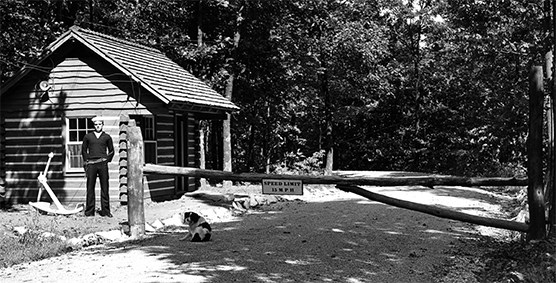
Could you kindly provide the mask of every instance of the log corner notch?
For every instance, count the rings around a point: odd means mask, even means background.
[[[144,164],[143,151],[143,140],[140,128],[134,125],[136,123],[129,123],[127,132],[128,164],[127,178],[128,182],[128,199],[127,203],[128,209],[128,222],[129,222],[131,238],[142,238],[145,234],[145,225],[144,204],[143,195],[144,197],[143,184],[143,168]]]
[[[544,110],[543,106],[544,100],[543,75],[542,67],[538,66],[533,66],[530,73],[529,78],[529,133],[527,143],[527,151],[528,181],[527,196],[529,209],[530,227],[528,232],[527,239],[532,240],[542,239],[546,237],[546,228],[545,209],[543,179],[543,162],[542,158],[543,144],[543,118]]]
[[[127,201],[128,185],[127,181],[128,159],[127,132],[127,128],[130,121],[129,115],[125,114],[121,114],[119,120],[119,196],[121,205],[127,205]],[[135,120],[131,120],[132,122]]]

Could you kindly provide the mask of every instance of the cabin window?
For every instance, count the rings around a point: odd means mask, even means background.
[[[71,172],[79,171],[83,170],[83,160],[81,152],[83,137],[89,132],[94,130],[94,125],[92,121],[88,118],[67,118],[67,134],[66,138],[67,150],[67,156],[68,160],[67,165],[67,170]]]
[[[135,120],[138,127],[140,127],[144,143],[143,147],[144,149],[144,162],[149,163],[156,164],[157,160],[157,153],[156,128],[155,117],[149,116],[130,115],[130,118]]]

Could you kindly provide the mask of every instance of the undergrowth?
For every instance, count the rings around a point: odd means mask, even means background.
[[[484,263],[484,267],[478,274],[482,282],[556,282],[556,241],[553,237],[542,241],[532,241],[528,242],[518,241],[505,242],[497,241],[486,241],[481,244],[482,247],[489,251],[480,258]]]
[[[72,250],[72,247],[59,236],[61,235],[68,234],[68,231],[59,231],[56,227],[56,221],[54,220],[48,223],[38,221],[38,215],[32,215],[29,219],[22,234],[18,235],[12,231],[8,231],[0,234],[0,265],[0,269],[21,263],[35,261],[59,255]]]
[[[551,238],[540,241],[500,240],[485,236],[477,239],[463,239],[448,251],[449,259],[436,266],[435,273],[436,282],[443,283],[471,283],[475,282],[494,283],[523,282],[537,283],[556,282],[556,239]]]

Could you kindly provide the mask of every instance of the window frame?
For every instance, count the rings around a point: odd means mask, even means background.
[[[65,146],[66,152],[65,156],[66,160],[66,164],[65,168],[67,173],[83,172],[83,162],[81,153],[82,147],[83,137],[89,132],[94,130],[94,124],[89,117],[78,116],[80,117],[66,117],[66,125]],[[73,165],[72,158],[77,158],[79,165],[75,167],[71,166]],[[73,151],[69,148],[74,146],[78,148],[77,154],[72,155]],[[85,128],[81,128],[79,120],[84,120],[85,124]],[[77,132],[76,140],[72,140],[72,132]],[[72,128],[72,120],[76,120],[75,121],[76,130]]]
[[[156,130],[156,116],[152,115],[130,115],[130,119],[135,119],[136,123],[140,128],[143,139],[144,163],[151,163],[156,164],[158,161],[158,154]],[[147,145],[154,146],[153,156],[150,157],[153,159],[148,161],[147,156]],[[154,160],[154,162],[151,161]]]

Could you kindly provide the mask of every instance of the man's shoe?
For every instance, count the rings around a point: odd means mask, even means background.
[[[94,217],[94,213],[85,213],[85,215],[84,213],[85,217]]]
[[[112,218],[113,216],[110,212],[106,213],[100,212],[100,214],[99,212],[100,216],[105,217]]]

